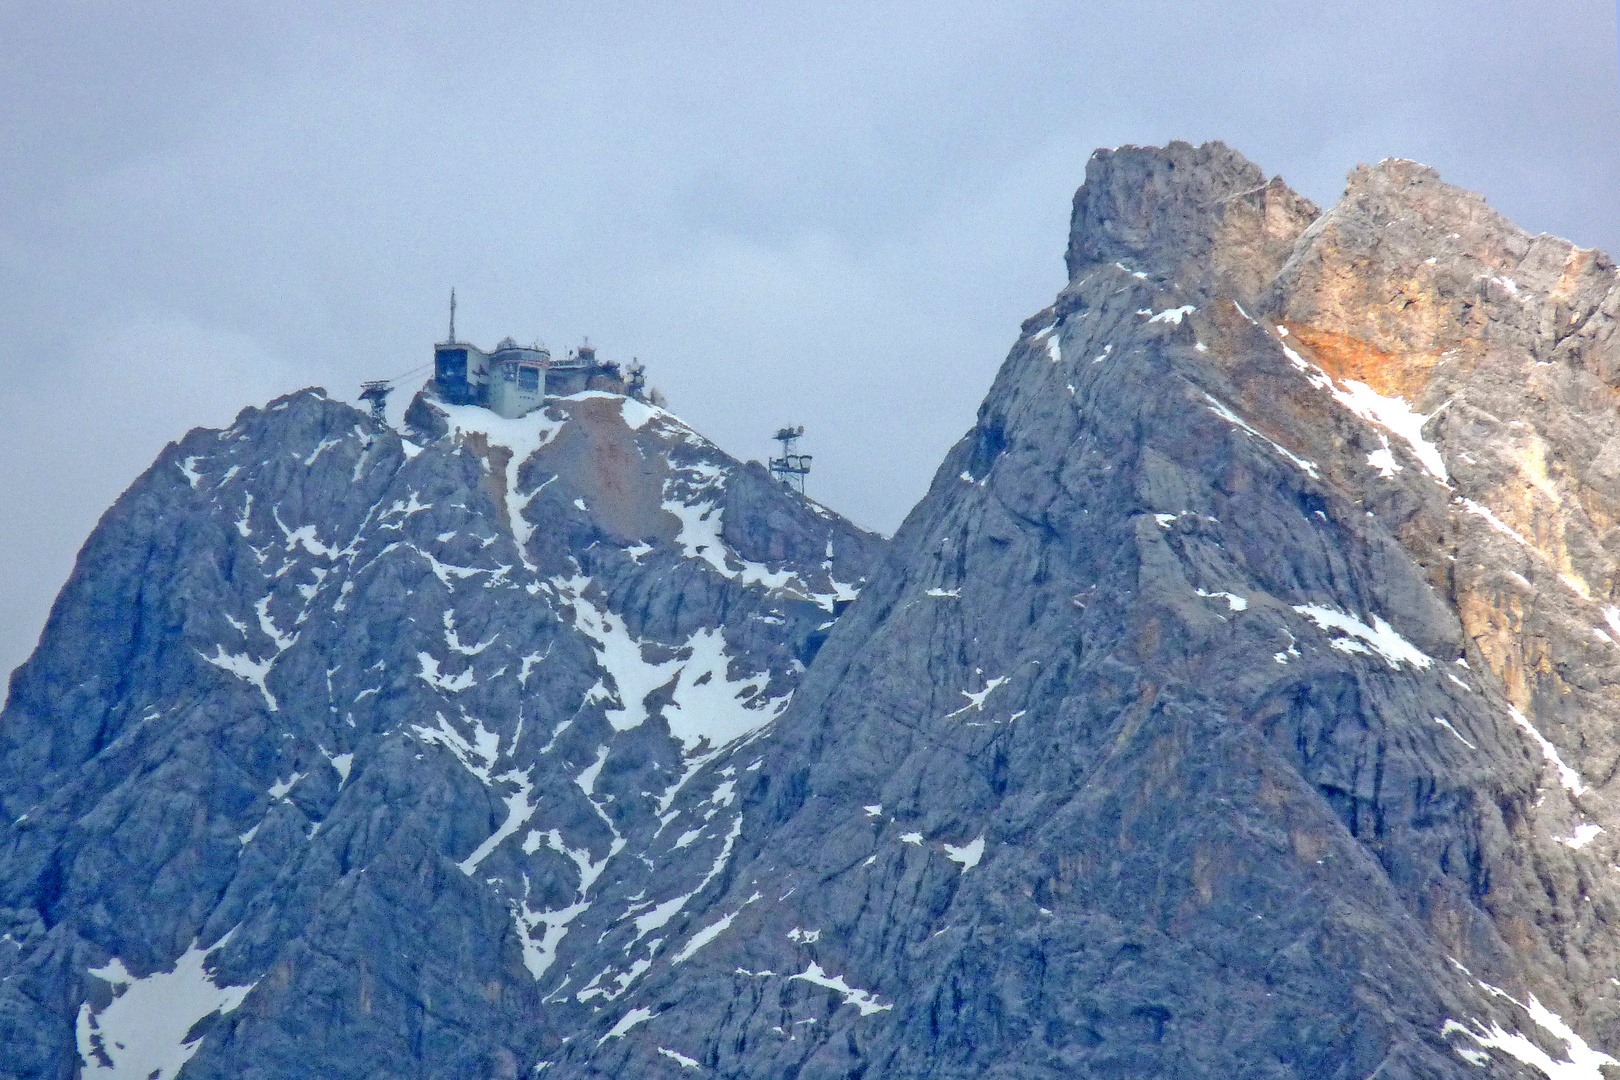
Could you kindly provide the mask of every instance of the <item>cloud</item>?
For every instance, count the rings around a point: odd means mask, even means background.
[[[805,4],[290,4],[255,10],[190,2],[145,9],[110,3],[0,12],[0,136],[12,150],[0,165],[0,339],[9,392],[0,398],[0,450],[16,465],[0,535],[0,668],[21,661],[93,520],[163,444],[192,425],[226,423],[237,408],[314,381],[351,398],[362,379],[395,374],[422,362],[442,328],[448,287],[460,290],[460,330],[480,342],[511,334],[565,347],[587,334],[611,357],[639,356],[680,413],[741,457],[763,456],[778,423],[805,423],[813,493],[867,525],[891,530],[925,489],[942,453],[966,428],[1021,320],[1059,288],[1069,200],[1094,146],[1222,138],[1320,202],[1332,202],[1354,163],[1395,155],[1427,160],[1527,226],[1620,248],[1620,149],[1613,5],[1586,0],[1541,10],[1427,0],[1316,6],[1103,0],[1091,3]]]

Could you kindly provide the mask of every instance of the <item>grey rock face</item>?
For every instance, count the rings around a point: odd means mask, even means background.
[[[681,964],[653,965],[634,996],[558,1057],[558,1076],[681,1075],[683,1058],[724,1076],[1466,1076],[1487,1065],[1492,1075],[1600,1075],[1611,1033],[1613,900],[1604,851],[1606,759],[1581,756],[1613,730],[1574,695],[1607,700],[1602,632],[1611,585],[1599,530],[1576,544],[1575,486],[1548,465],[1535,526],[1516,527],[1509,481],[1609,435],[1594,379],[1613,359],[1614,270],[1601,256],[1524,236],[1462,192],[1410,182],[1404,162],[1357,172],[1346,200],[1324,216],[1221,146],[1100,153],[1077,199],[1069,287],[1025,327],[970,432],[894,541],[886,567],[834,632],[782,721],[750,788],[734,883],[699,922],[724,929]],[[1449,343],[1377,278],[1416,266],[1470,282],[1487,346],[1469,367],[1424,369],[1415,342]],[[1535,560],[1545,583],[1478,597],[1458,582],[1526,574]],[[1530,466],[1501,431],[1517,423],[1547,444]],[[1563,623],[1527,642],[1520,618],[1547,606]],[[1522,377],[1530,366],[1567,388],[1557,400]],[[1319,283],[1360,282],[1336,309]],[[1564,549],[1580,564],[1549,602]],[[1495,266],[1457,246],[1472,243],[1515,260]],[[1516,272],[1519,294],[1479,276]]]
[[[443,426],[440,440],[420,448],[316,391],[304,391],[172,446],[107,515],[83,553],[33,659],[15,674],[0,734],[6,831],[0,870],[7,937],[0,944],[0,1075],[45,1076],[172,1074],[413,1076],[515,1075],[533,1065],[549,1030],[537,1021],[568,922],[584,914],[594,879],[649,877],[653,839],[692,803],[707,807],[656,884],[673,896],[724,848],[737,811],[724,779],[702,768],[724,744],[753,735],[782,709],[834,616],[876,563],[879,541],[732,460],[667,414],[613,394],[583,394],[519,421],[419,401]]]
[[[1066,260],[1072,282],[1097,266],[1111,263],[1160,282],[1174,281],[1182,287],[1214,288],[1247,303],[1272,280],[1293,251],[1298,235],[1319,215],[1319,208],[1275,178],[1268,182],[1260,168],[1218,141],[1197,147],[1175,141],[1165,148],[1124,147],[1096,152],[1087,167],[1086,180],[1074,197]]]
[[[1076,198],[1066,289],[1025,325],[970,430],[887,546],[726,458],[669,416],[610,395],[582,395],[519,423],[418,398],[408,415],[422,450],[310,391],[173,447],[111,512],[91,542],[0,722],[7,827],[0,865],[0,1060],[17,1076],[110,1075],[137,1062],[188,1076],[907,1077],[1603,1077],[1620,1045],[1614,865],[1620,471],[1613,389],[1620,364],[1620,276],[1605,256],[1523,232],[1413,162],[1358,168],[1341,202],[1322,213],[1226,146],[1099,151]],[[190,1011],[162,1008],[167,1057],[117,1044],[182,983]]]

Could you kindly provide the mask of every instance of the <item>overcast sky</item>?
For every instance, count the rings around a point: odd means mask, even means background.
[[[0,475],[0,673],[23,660],[95,519],[166,443],[195,425],[225,426],[240,408],[313,383],[352,401],[361,380],[395,375],[426,361],[445,328],[447,291],[458,288],[461,335],[486,346],[507,334],[565,349],[588,334],[606,358],[640,357],[676,412],[739,457],[764,457],[777,425],[804,423],[812,494],[864,525],[890,532],[923,492],[943,452],[967,427],[1020,323],[1061,288],[1069,201],[1094,147],[1221,138],[1325,206],[1355,163],[1399,155],[1429,162],[1527,227],[1620,252],[1620,85],[1613,0],[985,3],[296,3],[80,3],[16,0],[0,6]]]

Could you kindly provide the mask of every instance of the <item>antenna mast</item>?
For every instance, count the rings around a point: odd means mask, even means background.
[[[450,313],[448,342],[451,344],[456,344],[455,321],[456,301],[455,290],[453,286],[451,293],[450,300]]]
[[[769,459],[768,467],[774,477],[790,488],[796,487],[802,498],[805,493],[805,477],[810,470],[812,456],[795,453],[797,440],[804,435],[805,428],[801,426],[780,428],[773,438],[782,443],[782,457]]]

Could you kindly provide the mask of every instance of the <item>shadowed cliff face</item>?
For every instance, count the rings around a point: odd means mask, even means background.
[[[61,1076],[136,1063],[119,1041],[147,1003],[188,978],[194,1015],[166,1043],[191,1076],[906,1077],[1603,1077],[1620,1049],[1614,798],[1620,611],[1615,595],[1620,277],[1604,255],[1522,232],[1424,167],[1394,160],[1356,169],[1342,201],[1323,213],[1221,143],[1099,151],[1075,200],[1065,289],[1024,325],[978,417],[887,547],[730,460],[663,412],[589,394],[517,423],[420,399],[411,412],[424,450],[308,393],[173,448],[106,518],[0,720],[7,766],[0,1002],[0,1075]]]

